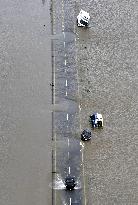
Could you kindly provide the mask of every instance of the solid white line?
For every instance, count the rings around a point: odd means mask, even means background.
[[[66,58],[65,60],[65,67],[66,65]]]
[[[86,203],[86,191],[85,182],[86,184],[85,180],[84,167],[84,161],[83,148],[82,149],[82,167],[83,181],[84,195],[84,205],[86,205],[87,201]]]
[[[67,79],[66,81],[66,88],[67,86]]]
[[[53,85],[54,83],[53,92],[53,104],[55,104],[55,51],[54,51],[53,64]]]
[[[70,205],[71,205],[72,201],[71,203],[71,197],[70,199]]]
[[[62,29],[64,32],[64,1],[62,0]]]
[[[70,173],[70,166],[69,168],[69,175]]]
[[[55,146],[54,148],[55,152],[54,153],[55,157],[54,155],[55,159],[55,164],[54,167],[55,165],[55,170],[54,170],[56,174],[57,166],[57,155],[56,151],[57,153],[56,148],[56,143],[57,145],[56,138],[56,132],[55,135],[54,138],[55,136],[54,142]],[[57,195],[55,190],[55,205],[56,205],[56,200],[57,202],[56,198],[56,194]]]
[[[83,151],[82,152],[82,164],[84,162]]]
[[[62,23],[62,30],[64,30],[64,25]]]
[[[67,90],[66,92],[66,97],[67,95]]]
[[[68,113],[67,115],[67,121],[68,119]]]
[[[79,109],[81,112],[81,107],[79,103]]]
[[[65,32],[63,32],[63,35],[65,39]]]

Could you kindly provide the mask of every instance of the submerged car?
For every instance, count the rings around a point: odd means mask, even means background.
[[[86,128],[86,130],[85,128],[81,134],[81,140],[86,141],[90,140],[91,138],[91,131],[90,130]]]
[[[92,125],[93,128],[98,127],[103,127],[103,119],[102,114],[97,113],[93,113],[95,114],[90,115],[90,121]]]
[[[89,23],[90,17],[89,13],[81,9],[81,10],[78,16],[77,17],[77,25],[80,27],[87,27]]]
[[[73,190],[76,185],[75,178],[76,177],[68,176],[65,178],[65,185],[67,190]]]

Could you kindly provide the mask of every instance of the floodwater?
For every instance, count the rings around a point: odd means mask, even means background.
[[[137,57],[137,20],[136,1],[124,1],[120,0],[116,1],[103,1],[97,0],[95,1],[77,1],[78,5],[78,10],[82,8],[90,13],[91,19],[90,24],[90,28],[86,29],[81,28],[77,28],[78,39],[77,40],[77,53],[78,63],[80,100],[81,106],[81,122],[82,128],[91,127],[89,123],[89,116],[94,112],[102,113],[104,118],[104,128],[101,130],[92,130],[93,137],[90,143],[85,144],[84,151],[84,162],[87,192],[87,204],[92,205],[103,204],[101,205],[116,204],[134,205],[138,203],[137,171],[137,161],[138,153],[136,148],[138,141],[137,135],[138,131],[137,121],[138,101],[138,80]]]
[[[95,0],[91,1],[58,1],[52,0],[51,5],[45,0],[40,1],[24,0],[20,2],[16,0],[10,1],[6,0],[0,3],[0,107],[0,205],[32,205],[51,204],[53,195],[57,205],[73,204],[98,205],[117,204],[134,205],[138,203],[137,195],[138,191],[136,182],[137,176],[137,154],[136,150],[137,140],[137,88],[137,69],[136,64],[137,60],[136,37],[137,24],[136,4],[136,0],[126,1]],[[80,144],[80,130],[86,127],[91,128],[89,121],[89,115],[96,111],[102,113],[104,118],[104,128],[100,130],[92,130],[92,140],[87,143]],[[76,17],[81,8],[89,12],[91,17],[90,28],[86,29],[76,27]],[[64,182],[67,174],[75,175],[77,184],[74,192],[66,192]],[[49,14],[49,6],[51,13],[51,22]],[[50,21],[52,25],[52,37],[51,33]],[[53,97],[51,97],[51,88],[53,92]],[[52,80],[54,84],[50,85]]]
[[[50,184],[52,180],[51,171],[51,110],[51,89],[50,85],[51,81],[51,41],[50,36],[51,34],[49,8],[49,1],[44,1],[30,0],[26,1],[8,0],[0,1],[0,205],[36,205],[51,204],[52,198]]]
[[[120,0],[116,1],[105,0],[83,1],[53,1],[54,6],[53,13],[53,32],[58,38],[64,33],[74,34],[76,39],[75,43],[64,42],[69,51],[71,51],[67,57],[64,57],[64,45],[61,39],[56,41],[57,45],[55,52],[56,66],[55,65],[56,86],[55,90],[56,96],[56,103],[61,105],[56,114],[57,118],[55,125],[58,140],[57,145],[58,173],[61,174],[60,178],[63,182],[63,177],[67,172],[66,168],[69,163],[67,163],[66,149],[68,138],[71,138],[74,145],[74,150],[78,148],[80,137],[80,128],[83,129],[87,127],[91,128],[89,121],[89,116],[94,112],[102,113],[104,118],[104,128],[100,130],[92,130],[92,138],[90,142],[83,144],[83,161],[74,158],[73,166],[78,167],[78,172],[83,179],[84,184],[82,185],[84,202],[85,205],[100,205],[115,204],[134,205],[138,203],[138,190],[136,181],[137,177],[137,160],[138,155],[136,150],[138,129],[137,128],[137,103],[138,99],[137,94],[138,89],[137,82],[138,71],[137,70],[137,51],[136,47],[137,43],[137,23],[136,0],[124,1]],[[67,78],[69,85],[68,89],[69,99],[73,99],[77,105],[69,104],[69,109],[66,111],[77,110],[70,122],[69,126],[71,130],[69,134],[65,132],[67,126],[65,108],[68,104],[64,103],[66,90],[65,86]],[[76,17],[81,8],[89,12],[91,17],[90,26],[88,29],[76,27]],[[63,204],[67,203],[62,192],[56,192],[61,194],[57,197],[62,198]],[[84,175],[82,174],[79,162],[81,162],[84,168]],[[73,197],[74,202],[76,196],[73,192],[69,194],[69,198]],[[73,88],[78,89],[79,95],[75,93]],[[66,75],[64,72],[66,67],[69,72]],[[80,106],[80,114],[75,107]],[[80,154],[74,151],[74,156]],[[62,63],[67,60],[66,66]],[[76,61],[73,60],[76,55]],[[79,127],[77,123],[80,123]]]
[[[75,44],[76,36],[74,30],[75,22],[71,20],[71,17],[74,16],[74,2],[58,1],[52,1],[51,15],[52,23],[52,28],[53,36],[52,40],[53,68],[53,82],[54,86],[53,91],[53,105],[54,109],[53,118],[53,142],[54,146],[53,161],[53,198],[54,204],[61,205],[70,204],[83,204],[83,192],[82,167],[81,158],[82,148],[80,144],[80,134],[79,119],[78,92],[76,62],[76,49]],[[74,176],[77,184],[74,190],[70,191],[65,190],[65,177],[69,175]]]

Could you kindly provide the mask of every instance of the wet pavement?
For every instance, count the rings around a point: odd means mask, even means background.
[[[76,36],[74,32],[75,23],[73,19],[74,19],[74,2],[59,1],[52,1],[52,7],[51,9],[53,39],[52,43],[53,47],[53,53],[52,51],[53,61],[53,104],[54,108],[53,117],[53,158],[53,204],[83,204],[83,197],[82,163],[82,147],[80,143],[80,133],[79,114],[78,91],[77,73],[76,66],[76,48],[75,46]],[[75,176],[77,185],[73,191],[67,191],[64,184],[65,177],[69,175]]]
[[[51,36],[49,8],[49,1],[35,1],[37,0],[19,1],[14,0],[10,1],[6,0],[0,2],[0,205],[33,205],[52,204],[52,196],[50,184],[52,180],[51,171],[52,164],[51,161],[51,131],[52,127],[51,104],[51,89],[50,85],[52,77],[51,74]]]

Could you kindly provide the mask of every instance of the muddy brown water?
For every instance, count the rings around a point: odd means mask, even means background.
[[[50,85],[51,81],[51,42],[50,38],[51,32],[49,10],[49,1],[30,1],[19,1],[15,0],[11,1],[0,1],[0,205],[35,205],[51,204],[52,199],[51,194],[51,187],[48,186],[51,182],[51,109],[51,89]]]
[[[93,136],[90,144],[86,144],[84,149],[85,155],[85,172],[87,191],[87,205],[98,204],[102,205],[113,204],[122,204],[133,205],[138,203],[138,189],[136,181],[137,179],[137,161],[138,153],[136,147],[138,142],[137,137],[138,130],[137,125],[138,96],[137,98],[138,89],[137,50],[136,45],[138,40],[136,33],[137,28],[136,23],[136,1],[99,1],[90,1],[89,3],[78,1],[78,7],[90,12],[91,20],[89,29],[77,28],[78,37],[77,44],[78,67],[79,75],[79,84],[81,108],[81,123],[82,127],[91,127],[89,123],[89,115],[96,111],[103,114],[104,120],[104,129],[92,131]]]
[[[77,65],[79,77],[79,94],[81,106],[81,128],[90,127],[89,120],[89,115],[93,112],[97,111],[102,113],[104,117],[104,128],[101,130],[96,130],[92,132],[92,139],[90,143],[86,143],[84,149],[84,161],[87,205],[96,204],[104,205],[111,204],[121,204],[134,205],[138,203],[137,193],[138,191],[136,182],[137,176],[137,153],[136,149],[137,141],[137,78],[138,74],[136,65],[137,61],[137,51],[136,46],[137,40],[136,31],[137,27],[136,20],[136,1],[103,1],[97,0],[95,1],[76,1],[74,9],[75,12],[82,8],[90,13],[91,19],[90,28],[86,30],[78,28],[76,28],[77,38]],[[41,1],[31,1],[33,0],[19,2],[16,0],[10,2],[7,0],[0,3],[0,85],[0,205],[30,205],[51,204],[51,169],[51,90],[50,86],[51,80],[51,68],[50,25],[48,2],[43,0]],[[70,25],[74,25],[69,10],[66,16],[71,23],[67,25],[67,32],[73,31]],[[59,18],[57,27],[61,29],[61,23]]]

